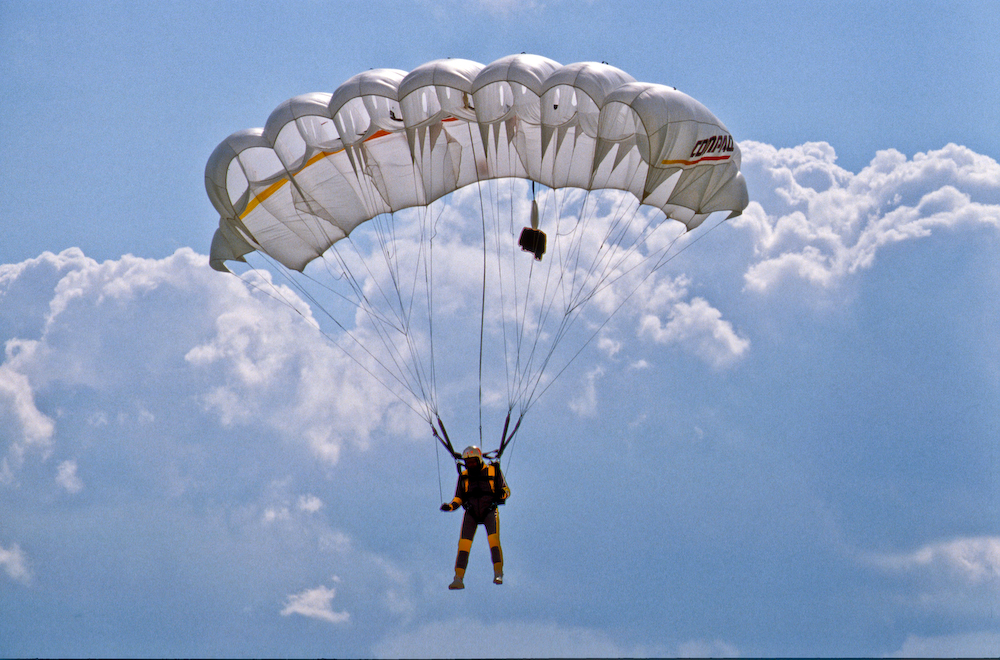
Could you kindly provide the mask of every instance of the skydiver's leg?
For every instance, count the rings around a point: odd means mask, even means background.
[[[467,566],[470,552],[478,524],[470,513],[467,510],[464,515],[455,568],[456,579],[463,579]]]
[[[484,522],[488,535],[488,540],[490,547],[495,576],[493,581],[497,584],[502,584],[503,570],[503,556],[499,538],[499,516],[498,512],[495,508],[487,517]]]

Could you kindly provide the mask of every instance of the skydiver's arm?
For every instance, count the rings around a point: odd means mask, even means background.
[[[505,478],[498,465],[497,470],[497,477],[499,481],[499,485],[500,487],[498,491],[501,495],[501,501],[505,501],[510,495],[510,490],[505,480]]]
[[[460,476],[456,487],[454,499],[449,503],[442,504],[441,509],[443,511],[453,511],[462,506],[463,500],[461,496],[462,480],[462,476]]]

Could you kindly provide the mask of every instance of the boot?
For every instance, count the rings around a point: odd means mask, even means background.
[[[457,590],[464,589],[464,585],[463,578],[456,575],[453,581],[448,588],[451,590]]]

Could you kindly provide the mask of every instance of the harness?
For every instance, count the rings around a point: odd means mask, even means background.
[[[498,463],[492,462],[485,465],[486,478],[474,479],[467,469],[462,471],[460,479],[460,490],[463,508],[467,510],[475,503],[479,503],[483,498],[491,498],[489,511],[499,505],[503,505],[510,492],[509,487],[507,487]]]

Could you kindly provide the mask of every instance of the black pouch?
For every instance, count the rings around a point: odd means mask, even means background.
[[[540,230],[527,227],[523,228],[518,241],[519,246],[525,251],[534,254],[536,260],[541,260],[546,248],[546,234]]]

